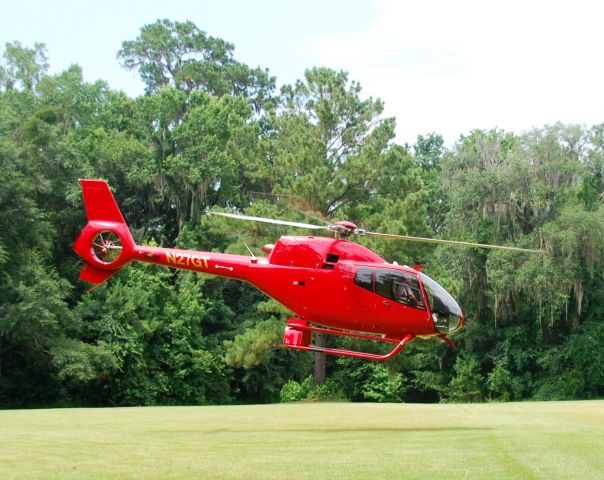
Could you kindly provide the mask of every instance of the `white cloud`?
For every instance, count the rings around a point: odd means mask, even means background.
[[[381,15],[373,24],[353,34],[315,38],[305,46],[317,59],[317,63],[348,71],[351,79],[360,81],[366,95],[382,98],[386,104],[386,114],[396,116],[398,140],[412,143],[417,135],[435,131],[444,135],[448,143],[474,128],[501,128],[517,132],[555,122],[596,124],[604,121],[604,104],[601,92],[604,81],[604,70],[601,60],[604,31],[601,27],[604,9],[599,2],[576,1],[570,2],[509,0],[504,2],[466,1],[442,1],[402,2],[380,1]]]

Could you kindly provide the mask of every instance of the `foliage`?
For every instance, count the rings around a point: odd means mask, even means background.
[[[22,46],[19,41],[6,43],[4,55],[5,65],[0,67],[0,87],[8,91],[12,90],[20,86],[25,90],[32,91],[37,83],[48,69],[48,67],[45,44],[36,42],[32,48]]]
[[[339,369],[332,377],[347,398],[353,401],[398,402],[404,401],[406,392],[408,388],[408,382],[403,374],[394,370],[393,365],[387,366],[381,363],[368,362],[350,358],[342,358],[337,361]]]
[[[118,55],[126,69],[137,69],[147,88],[147,93],[154,93],[166,86],[171,85],[182,91],[202,90],[218,97],[225,95],[241,96],[253,102],[258,111],[270,100],[275,80],[270,77],[267,70],[253,69],[235,60],[233,56],[234,45],[221,39],[209,36],[190,21],[184,22],[174,22],[164,19],[142,27],[139,37],[135,40],[124,41]]]
[[[464,358],[459,356],[454,366],[455,371],[455,375],[449,384],[447,391],[447,400],[458,402],[475,402],[483,399],[484,378],[480,372],[479,364],[475,357]]]
[[[293,402],[307,400],[338,400],[342,399],[342,393],[338,388],[336,383],[332,381],[328,381],[320,385],[313,385],[313,377],[310,375],[300,382],[293,380],[287,381],[283,386],[280,392],[280,402]]]
[[[552,125],[518,134],[497,130],[468,132],[449,148],[437,132],[419,136],[414,146],[395,143],[395,118],[384,118],[382,100],[364,96],[361,86],[344,72],[324,67],[308,68],[301,79],[277,91],[267,69],[251,68],[236,59],[233,44],[206,34],[193,23],[162,20],[142,27],[136,39],[124,41],[118,55],[124,66],[140,73],[148,92],[134,100],[101,81],[87,83],[79,65],[51,75],[44,43],[25,46],[16,41],[5,45],[0,66],[0,279],[0,406],[206,404],[285,401],[315,398],[342,398],[362,402],[416,402],[594,398],[604,396],[602,364],[604,337],[604,126]],[[85,220],[77,178],[108,179],[137,243],[247,254],[246,244],[255,252],[288,231],[273,225],[246,225],[205,214],[211,208],[312,223],[347,219],[370,231],[542,248],[547,256],[430,246],[372,238],[358,239],[389,261],[420,265],[457,298],[464,309],[466,327],[456,336],[457,354],[438,341],[415,342],[399,358],[384,364],[329,358],[322,367],[329,381],[321,387],[311,385],[312,355],[276,348],[289,312],[245,283],[146,265],[131,265],[91,293],[78,278],[80,265],[71,248]],[[350,339],[333,339],[339,348],[366,348]]]
[[[604,325],[600,322],[586,322],[580,329],[572,334],[568,341],[562,346],[548,351],[546,355],[539,360],[545,374],[540,381],[535,397],[544,400],[566,400],[578,397],[587,398],[601,398],[604,393],[604,367],[597,359],[601,359],[604,352]]]
[[[400,402],[405,392],[405,379],[401,373],[391,373],[381,364],[376,364],[371,366],[373,371],[368,382],[363,385],[363,396],[365,400],[379,402]]]
[[[241,366],[248,369],[261,364],[267,361],[268,357],[282,333],[282,321],[274,318],[272,319],[259,322],[252,328],[247,330],[243,334],[236,336],[232,342],[226,342],[226,351],[225,362],[231,366]]]
[[[510,401],[513,397],[513,378],[510,372],[501,361],[495,364],[494,369],[488,374],[487,381],[487,387],[489,392],[493,398],[504,401]]]

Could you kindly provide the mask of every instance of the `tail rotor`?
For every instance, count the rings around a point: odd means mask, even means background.
[[[80,274],[80,279],[96,284],[100,284],[125,265],[131,261],[135,243],[107,183],[103,181],[80,179],[88,220],[88,222],[75,242],[74,249],[83,259],[83,264]]]

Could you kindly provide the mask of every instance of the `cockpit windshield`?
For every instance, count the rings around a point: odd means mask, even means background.
[[[437,331],[443,333],[449,333],[457,330],[461,328],[463,315],[460,307],[451,295],[438,283],[423,273],[420,273],[420,278],[424,287],[431,310],[434,324]]]

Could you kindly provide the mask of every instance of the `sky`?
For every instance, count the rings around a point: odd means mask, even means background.
[[[4,2],[0,19],[0,51],[7,42],[20,41],[25,47],[41,41],[46,44],[51,73],[58,73],[75,63],[82,67],[86,81],[105,80],[112,89],[122,90],[134,98],[144,92],[137,73],[121,67],[116,55],[123,41],[137,39],[141,27],[164,18],[174,21],[191,21],[210,35],[235,44],[234,58],[252,67],[268,68],[279,85],[290,84],[303,77],[305,69],[318,66],[347,71],[349,80],[360,82],[363,97],[380,98],[385,104],[384,116],[397,118],[396,142],[413,144],[418,136],[434,132],[443,135],[448,146],[473,129],[500,129],[518,133],[558,122],[590,126],[604,122],[604,27],[604,1],[560,0],[309,0],[301,1],[281,0],[104,0],[100,3],[86,0],[24,0]]]

